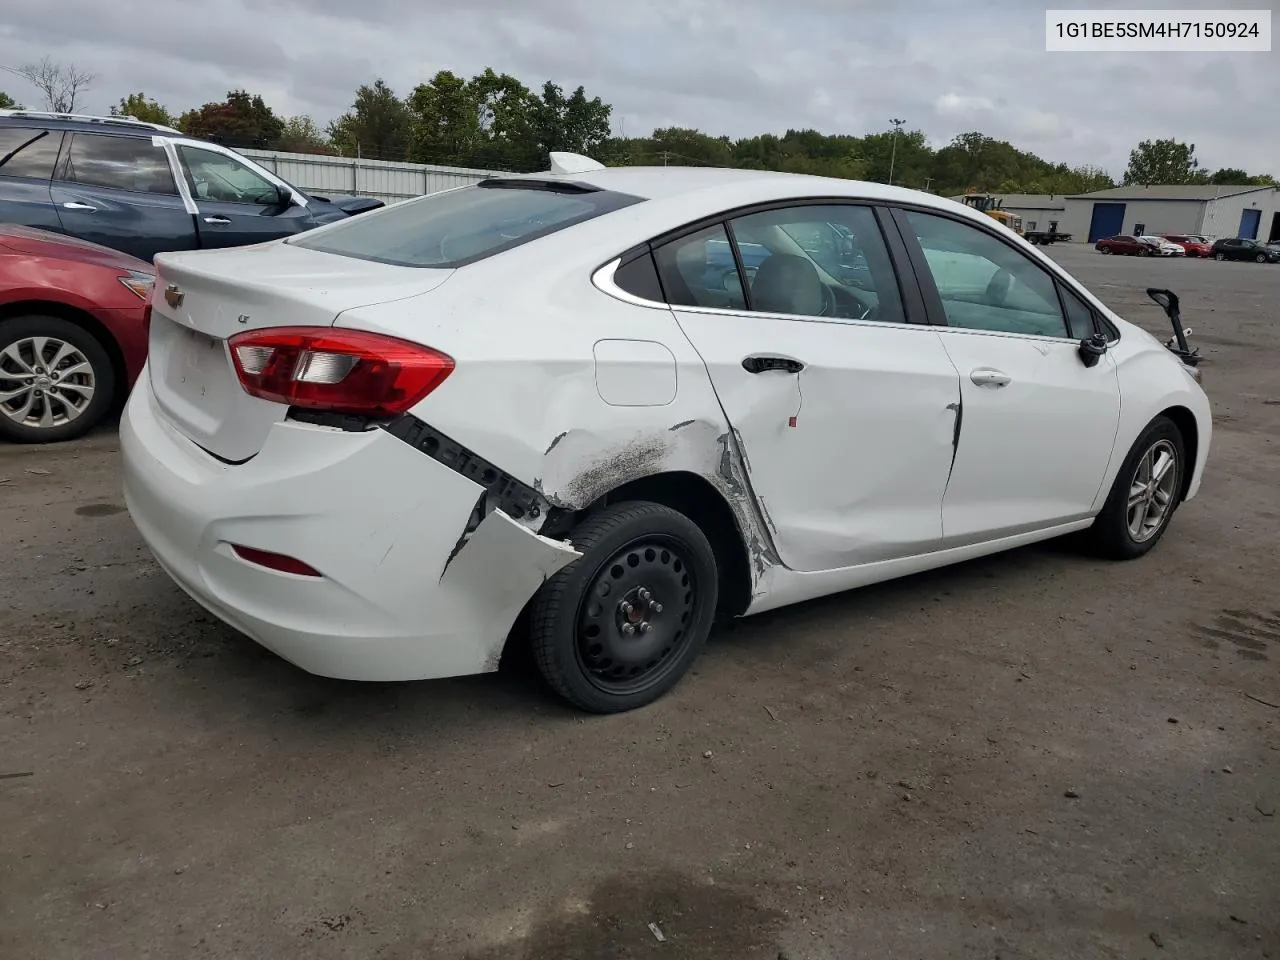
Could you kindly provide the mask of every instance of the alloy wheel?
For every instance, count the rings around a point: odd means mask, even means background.
[[[80,417],[90,405],[96,389],[97,378],[89,360],[79,348],[57,337],[35,336],[19,339],[0,349],[0,415],[21,426],[45,429],[71,423]]]
[[[1146,542],[1156,535],[1167,521],[1175,501],[1178,476],[1177,450],[1169,440],[1161,439],[1152,445],[1140,459],[1130,483],[1127,510],[1127,520],[1130,537],[1137,543]]]

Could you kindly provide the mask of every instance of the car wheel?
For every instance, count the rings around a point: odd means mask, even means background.
[[[1214,259],[1221,261],[1225,260],[1226,258],[1225,254],[1221,252],[1214,253]]]
[[[1145,248],[1138,251],[1139,256],[1144,256],[1142,257],[1150,256],[1150,250]]]
[[[1260,253],[1256,255],[1255,260],[1258,263],[1262,263],[1266,262],[1267,258],[1265,255]]]
[[[1105,255],[1110,255],[1112,251],[1108,248],[1102,247],[1104,248],[1099,248],[1100,252]]]
[[[1113,559],[1134,559],[1149,552],[1163,535],[1179,503],[1184,473],[1185,447],[1181,433],[1173,422],[1162,414],[1149,424],[1130,451],[1117,475],[1107,500],[1090,531],[1094,545],[1099,553]]]
[[[0,321],[0,437],[22,443],[63,442],[83,435],[101,420],[113,401],[116,377],[109,356],[100,341],[81,326],[60,317],[29,314]]]
[[[655,702],[678,682],[703,648],[712,625],[718,598],[718,574],[714,551],[700,528],[685,515],[654,502],[621,503],[586,519],[567,538],[583,556],[548,580],[534,600],[531,622],[531,643],[541,674],[558,694],[580,708],[597,713],[618,713]]]

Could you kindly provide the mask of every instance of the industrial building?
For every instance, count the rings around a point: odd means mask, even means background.
[[[1058,230],[1066,230],[1062,223],[1066,198],[1062,195],[1024,194],[1009,194],[988,194],[996,201],[998,208],[1022,219],[1021,227],[1024,231],[1047,230],[1051,221],[1059,221]],[[965,202],[964,194],[949,198],[959,202]]]
[[[1073,240],[1093,242],[1101,238],[1118,235],[1161,234],[1195,234],[1213,239],[1238,237],[1270,242],[1280,240],[1280,188],[1268,186],[1226,185],[1187,186],[1129,185],[1065,198],[1065,207],[1059,229],[1072,235]]]

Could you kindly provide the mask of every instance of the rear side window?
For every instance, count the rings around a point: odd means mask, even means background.
[[[615,272],[613,279],[615,285],[625,292],[645,300],[660,302],[664,302],[664,295],[653,257],[647,250],[621,264]]]
[[[361,259],[401,266],[451,268],[466,265],[638,202],[641,198],[611,191],[576,188],[572,185],[507,180],[491,181],[426,196],[396,206],[364,214],[316,234],[304,234],[287,241],[300,247]]]
[[[0,131],[0,177],[19,177],[49,180],[53,172],[62,138],[62,133],[31,128],[2,127]]]
[[[167,155],[161,147],[155,146],[149,138],[120,137],[78,133],[73,135],[62,179],[80,184],[143,193],[177,195],[177,189]]]
[[[716,224],[667,243],[654,251],[662,284],[672,305],[738,310],[746,310],[746,299],[740,275],[726,228],[723,224]]]

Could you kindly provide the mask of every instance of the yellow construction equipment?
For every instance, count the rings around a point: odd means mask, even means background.
[[[967,194],[962,199],[964,203],[986,214],[1021,235],[1023,228],[1023,218],[1002,209],[1003,200],[993,195],[983,194]]]

